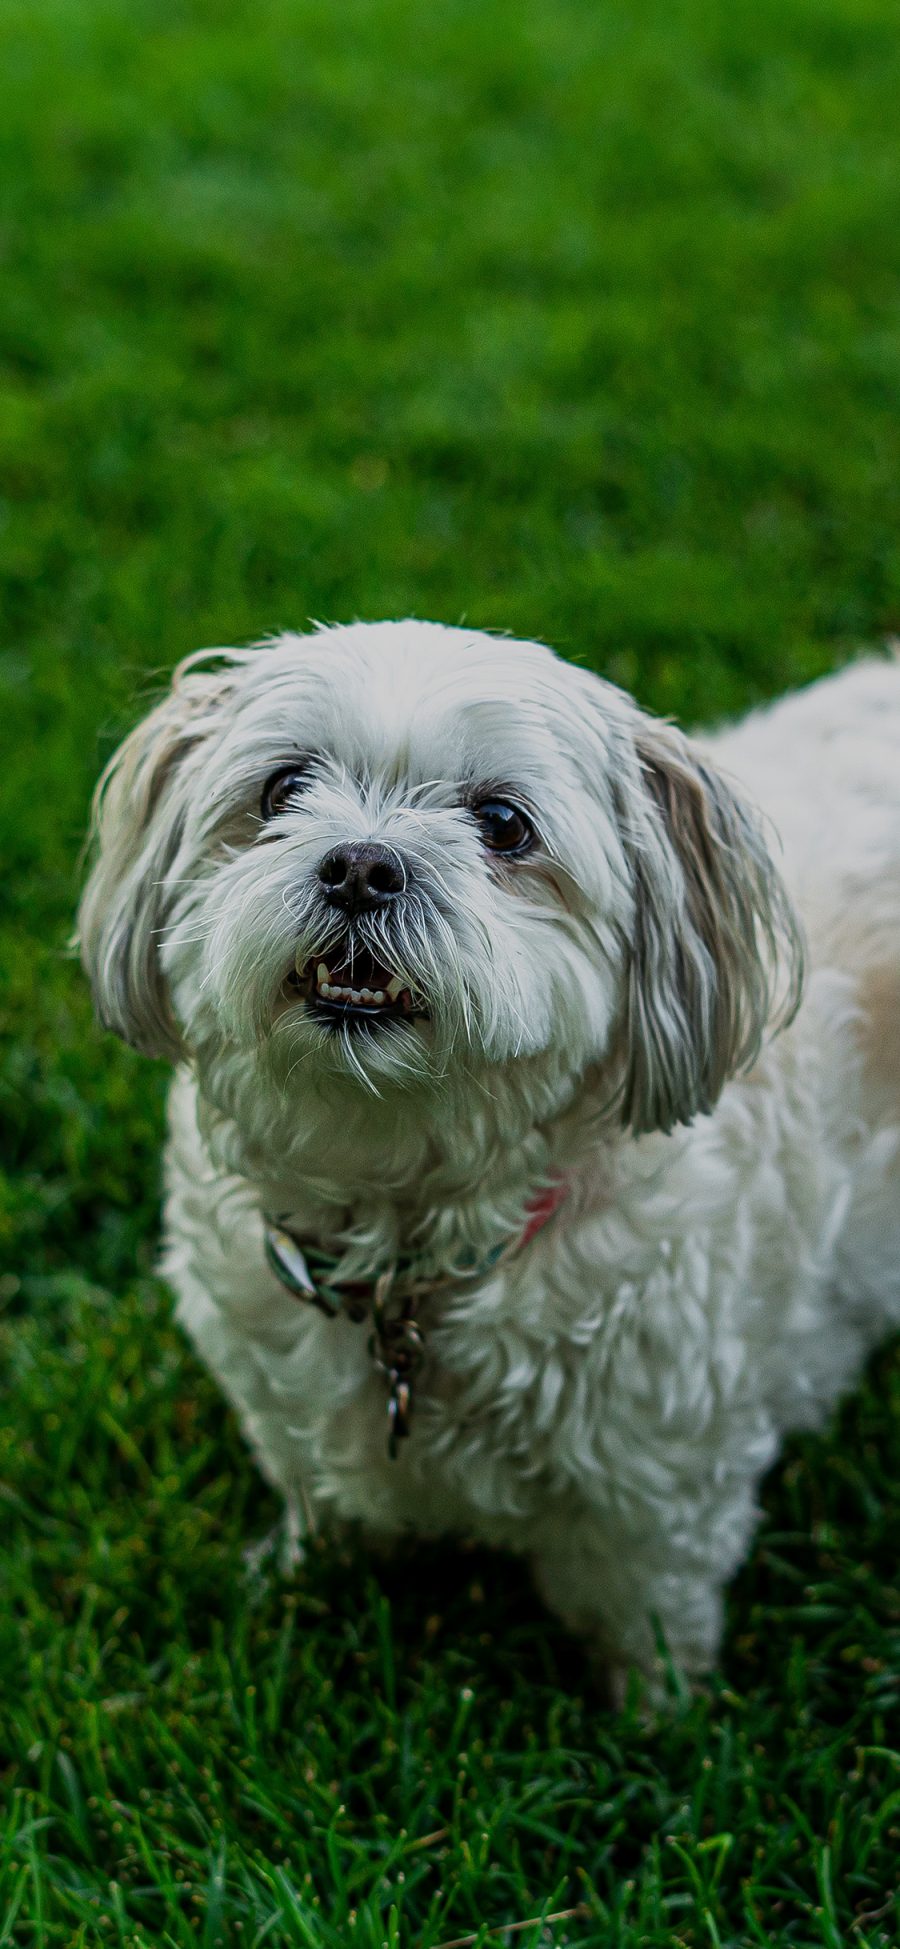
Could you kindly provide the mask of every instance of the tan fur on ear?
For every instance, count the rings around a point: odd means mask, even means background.
[[[767,1025],[782,1026],[794,1014],[801,994],[803,950],[799,923],[767,849],[758,821],[714,767],[672,726],[647,721],[634,739],[645,798],[646,818],[625,832],[634,886],[634,926],[628,984],[623,1118],[636,1133],[669,1129],[712,1109],[728,1077],[748,1067],[758,1054]]]
[[[158,934],[167,914],[163,881],[178,854],[185,814],[170,806],[170,784],[191,750],[205,737],[220,700],[230,685],[228,671],[197,670],[201,658],[192,655],[176,668],[170,693],[129,734],[106,767],[94,794],[91,835],[96,858],[79,907],[76,941],[92,987],[96,1009],[102,1024],[147,1054],[177,1058],[183,1051],[159,963]]]

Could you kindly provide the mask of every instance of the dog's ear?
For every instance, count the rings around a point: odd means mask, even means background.
[[[160,966],[159,935],[166,918],[165,878],[178,857],[189,800],[178,803],[176,786],[185,761],[207,734],[233,678],[228,669],[198,670],[199,657],[189,657],[176,669],[169,694],[130,732],[106,767],[95,792],[91,830],[95,858],[79,907],[76,937],[101,1023],[147,1054],[176,1058],[184,1053]]]
[[[717,770],[675,728],[644,719],[635,734],[638,814],[630,791],[624,829],[633,887],[634,914],[626,1004],[623,1119],[635,1133],[669,1129],[712,1109],[727,1078],[750,1065],[758,1054],[766,1025],[782,1026],[797,1009],[802,979],[802,937],[791,903],[770,856],[758,821]]]

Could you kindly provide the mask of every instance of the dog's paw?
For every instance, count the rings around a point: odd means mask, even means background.
[[[274,1574],[288,1581],[305,1561],[304,1524],[298,1505],[289,1501],[279,1519],[264,1536],[246,1545],[242,1553],[245,1575],[249,1582],[258,1583]]]
[[[594,1670],[598,1688],[611,1711],[618,1715],[626,1713],[645,1724],[676,1715],[695,1698],[709,1690],[709,1678],[701,1673],[687,1674],[668,1659],[656,1661],[651,1669],[598,1657]]]

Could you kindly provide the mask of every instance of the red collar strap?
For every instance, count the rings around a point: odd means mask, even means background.
[[[531,1199],[526,1207],[526,1226],[516,1245],[516,1252],[529,1244],[557,1213],[568,1197],[570,1188],[566,1179],[560,1178],[551,1182],[546,1188]]]

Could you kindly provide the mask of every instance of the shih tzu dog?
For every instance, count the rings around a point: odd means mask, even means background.
[[[787,1431],[818,1425],[900,1311],[900,665],[872,658],[702,743],[647,715],[616,688],[534,644],[408,621],[334,628],[186,658],[165,698],[122,744],[97,790],[95,863],[81,906],[80,937],[101,1020],[135,1046],[178,1063],[171,1094],[164,1266],[188,1334],[234,1404],[262,1470],[284,1495],[296,1535],[357,1518],[374,1538],[462,1533],[527,1555],[548,1604],[590,1641],[615,1675],[636,1664],[653,1681],[663,1646],[686,1673],[703,1672],[717,1656],[724,1589],[754,1533],[759,1485]]]

